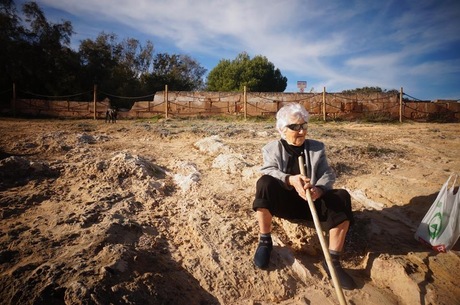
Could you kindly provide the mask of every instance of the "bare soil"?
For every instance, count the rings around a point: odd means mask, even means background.
[[[296,224],[275,219],[273,234],[276,242],[269,271],[258,270],[251,264],[258,238],[257,224],[251,206],[262,160],[260,150],[265,143],[278,138],[273,122],[257,122],[180,119],[153,121],[122,120],[112,124],[99,120],[29,120],[0,118],[0,299],[2,304],[288,304],[338,304],[337,295],[320,264],[323,257],[316,233],[310,224]],[[344,292],[348,304],[362,305],[421,304],[443,305],[460,304],[460,245],[445,253],[437,253],[414,239],[414,232],[450,173],[460,172],[460,124],[413,123],[393,124],[347,123],[313,123],[308,136],[326,143],[328,157],[338,176],[336,188],[346,188],[352,194],[356,223],[347,236],[344,266],[358,283],[358,289]]]

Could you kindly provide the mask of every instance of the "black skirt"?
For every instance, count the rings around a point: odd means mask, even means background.
[[[267,208],[273,216],[293,221],[312,221],[313,218],[307,201],[300,197],[295,189],[289,190],[284,187],[282,182],[278,179],[268,175],[264,175],[257,181],[256,188],[256,195],[252,205],[255,212],[258,208]],[[340,189],[333,189],[325,192],[321,198],[317,199],[314,203],[323,230],[329,230],[337,226],[347,220],[353,223],[353,217],[350,194],[346,190]]]

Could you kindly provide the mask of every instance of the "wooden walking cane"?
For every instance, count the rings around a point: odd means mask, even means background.
[[[339,281],[334,267],[332,261],[322,229],[320,223],[315,206],[311,197],[310,189],[306,189],[306,194],[307,200],[311,213],[313,217],[314,224],[320,241],[321,247],[325,257],[327,265],[329,269],[337,296],[339,300],[340,305],[345,305],[347,304],[345,299],[341,285]],[[304,159],[302,155],[298,157],[300,171],[303,176],[306,176],[304,164]]]

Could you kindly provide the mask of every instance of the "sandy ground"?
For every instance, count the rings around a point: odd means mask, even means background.
[[[255,122],[175,119],[159,121],[119,121],[114,124],[91,120],[25,120],[0,118],[0,246],[0,304],[284,304],[339,304],[335,291],[321,266],[322,254],[315,231],[311,226],[275,220],[273,234],[276,242],[269,271],[257,270],[251,262],[258,238],[257,226],[251,206],[262,160],[260,150],[264,144],[278,137],[272,122]],[[351,191],[357,223],[347,236],[344,266],[358,283],[359,289],[343,292],[348,304],[362,305],[421,304],[444,305],[460,304],[460,242],[448,253],[437,253],[416,241],[414,232],[436,196],[441,186],[452,172],[460,172],[460,124],[406,123],[402,124],[320,123],[312,122],[308,136],[326,142],[328,157],[338,176],[336,186]]]

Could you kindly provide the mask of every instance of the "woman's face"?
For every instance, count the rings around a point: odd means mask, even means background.
[[[297,118],[299,119],[293,118],[295,119],[291,120],[289,125],[285,129],[284,134],[285,132],[286,141],[291,145],[298,146],[302,146],[304,143],[307,133],[307,123],[301,118]],[[293,130],[293,129],[297,129],[298,130]]]

